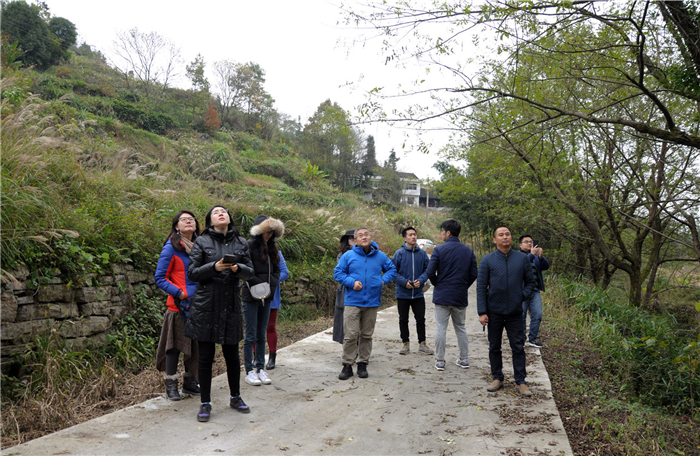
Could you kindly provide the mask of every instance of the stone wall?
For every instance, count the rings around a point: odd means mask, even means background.
[[[89,276],[81,283],[75,283],[56,276],[34,289],[27,286],[28,270],[22,269],[11,272],[12,277],[4,275],[1,291],[0,337],[1,343],[1,361],[3,372],[8,367],[11,355],[25,350],[32,345],[36,337],[54,331],[77,350],[83,349],[89,341],[99,344],[105,343],[107,332],[115,321],[127,313],[133,306],[133,293],[138,290],[143,290],[148,296],[152,296],[156,288],[152,274],[139,273],[131,266],[111,265],[111,274],[98,277]]]

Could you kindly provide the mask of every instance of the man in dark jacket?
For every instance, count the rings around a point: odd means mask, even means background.
[[[380,251],[367,228],[362,227],[355,230],[355,245],[353,249],[343,254],[334,270],[334,279],[345,287],[344,308],[344,337],[342,361],[344,365],[338,379],[346,380],[353,375],[352,364],[357,360],[358,374],[360,378],[368,378],[367,365],[372,351],[372,340],[378,309],[381,304],[382,287],[394,280],[396,268],[387,255]]]
[[[542,271],[549,269],[549,264],[547,260],[543,255],[542,248],[534,244],[533,238],[528,234],[520,236],[519,241],[520,251],[527,254],[536,278],[536,284],[533,293],[529,299],[523,301],[523,311],[522,316],[524,331],[528,345],[537,348],[544,347],[539,338],[539,330],[543,314],[542,298],[539,292],[545,290]],[[528,309],[529,309],[531,317],[530,324],[529,341],[527,337],[527,323],[526,321]]]
[[[398,306],[400,334],[403,344],[399,353],[404,356],[410,352],[409,319],[409,309],[412,309],[416,323],[416,327],[419,344],[419,352],[431,355],[435,352],[426,345],[425,326],[425,302],[423,288],[427,279],[427,270],[429,259],[426,252],[417,247],[417,233],[414,227],[408,226],[401,231],[405,242],[402,247],[396,251],[392,259],[397,271],[395,284]]]
[[[441,234],[445,243],[435,248],[431,256],[427,272],[428,278],[435,287],[433,294],[433,302],[435,306],[436,332],[435,339],[436,353],[436,369],[442,372],[445,368],[445,347],[447,327],[451,316],[454,329],[457,336],[460,355],[455,364],[463,368],[469,368],[468,345],[468,337],[465,324],[468,301],[468,289],[477,278],[477,263],[472,249],[460,242],[458,237],[461,231],[461,226],[457,220],[445,220],[441,225]]]
[[[522,329],[522,303],[532,295],[535,284],[535,278],[529,261],[526,254],[511,249],[512,239],[510,231],[507,227],[500,226],[494,232],[494,240],[497,250],[484,256],[479,267],[477,287],[477,304],[479,320],[483,326],[488,325],[489,357],[493,381],[486,390],[492,392],[499,390],[503,385],[502,359],[501,344],[503,329],[505,328],[511,347],[516,388],[521,394],[528,397],[532,395],[526,384],[526,360],[524,348],[524,335]]]

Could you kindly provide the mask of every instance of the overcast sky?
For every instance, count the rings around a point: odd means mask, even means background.
[[[362,38],[373,33],[345,26],[338,3],[322,0],[271,0],[263,1],[213,0],[191,1],[121,0],[115,3],[90,0],[46,0],[52,14],[72,21],[78,29],[79,42],[88,42],[109,56],[117,32],[137,27],[142,32],[155,31],[173,41],[180,47],[185,64],[191,62],[198,53],[202,53],[209,71],[213,62],[226,59],[242,63],[252,61],[259,64],[266,71],[266,88],[275,100],[276,109],[295,118],[300,115],[303,125],[322,101],[329,98],[354,114],[365,98],[365,93],[375,87],[396,88],[401,82],[405,85],[419,76],[420,68],[399,71],[392,66],[385,66],[380,50],[381,40],[376,39],[362,44]],[[366,134],[375,136],[378,161],[383,162],[394,147],[399,155],[401,170],[415,173],[420,178],[438,178],[438,173],[431,168],[437,158],[437,151],[447,140],[447,133],[433,133],[426,139],[434,145],[430,155],[410,151],[416,141],[410,139],[403,150],[405,130],[382,124],[360,126]],[[188,88],[183,65],[182,78],[177,85]],[[215,79],[208,74],[211,83]]]

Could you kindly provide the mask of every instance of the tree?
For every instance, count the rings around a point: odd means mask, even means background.
[[[378,164],[376,157],[375,138],[371,135],[367,136],[365,154],[362,164],[362,168],[361,168],[363,176],[366,178],[374,175],[374,171]]]
[[[59,46],[64,53],[72,46],[76,44],[77,32],[75,25],[70,21],[61,17],[52,17],[48,23],[49,29],[58,40]]]
[[[186,66],[186,74],[192,85],[190,100],[191,100],[192,114],[195,114],[197,107],[204,107],[208,102],[211,109],[210,96],[210,85],[205,75],[205,64],[203,55],[199,54],[191,63]],[[211,115],[207,110],[207,116]],[[215,128],[218,129],[220,125]],[[217,117],[217,123],[219,122]]]
[[[205,128],[210,132],[217,131],[221,126],[220,122],[218,118],[218,114],[216,110],[211,102],[209,102],[208,109],[205,115],[204,124]]]
[[[151,105],[161,98],[164,92],[172,81],[181,62],[180,50],[170,41],[156,32],[145,33],[134,28],[130,30],[117,32],[117,39],[113,42],[114,46],[115,57],[112,62],[115,68],[123,75],[127,88],[133,93],[142,95],[147,112],[151,107]]]
[[[25,1],[2,2],[1,20],[2,34],[8,36],[10,43],[17,42],[19,47],[23,52],[22,60],[25,65],[35,65],[44,70],[51,65],[59,63],[63,58],[67,57],[66,49],[75,42],[76,30],[73,23],[63,18],[49,18],[52,29],[45,19],[48,15],[48,10],[42,10],[36,5],[29,5]],[[53,30],[60,35],[54,35]]]
[[[335,184],[344,190],[352,188],[360,183],[360,173],[359,158],[362,147],[361,133],[353,127],[349,114],[336,103],[327,100],[320,104],[313,116],[309,119],[303,130],[303,155],[329,175]]]
[[[385,162],[384,165],[385,168],[392,169],[393,171],[397,171],[397,164],[400,159],[398,158],[394,149],[392,148],[389,156]]]
[[[430,62],[456,78],[453,87],[428,90],[421,87],[414,94],[429,93],[436,102],[429,110],[419,105],[391,119],[371,99],[363,111],[377,113],[379,119],[424,123],[436,118],[449,121],[464,139],[452,152],[452,158],[464,160],[472,167],[490,160],[491,166],[466,172],[480,177],[492,170],[494,180],[482,182],[482,189],[472,189],[487,201],[502,201],[525,195],[566,213],[561,231],[575,233],[581,251],[588,250],[591,273],[603,270],[604,280],[617,269],[629,277],[629,299],[638,306],[652,297],[656,272],[663,262],[700,260],[697,244],[697,172],[691,164],[697,162],[700,137],[697,133],[700,68],[697,9],[690,2],[646,2],[642,3],[554,2],[505,3],[488,1],[473,9],[454,3],[435,2],[426,10],[403,3],[379,5],[368,15],[351,12],[352,19],[371,20],[387,35],[386,41],[391,58],[409,51],[422,62]],[[477,57],[477,66],[463,65],[463,37],[480,40],[481,27],[489,27],[497,40],[491,56]],[[410,27],[419,41],[413,50],[392,40],[400,31]],[[448,24],[443,36],[436,37],[432,23]],[[513,211],[494,210],[494,216],[515,218]]]

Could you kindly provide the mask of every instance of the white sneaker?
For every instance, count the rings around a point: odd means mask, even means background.
[[[262,384],[268,385],[272,383],[272,381],[269,377],[264,370],[261,369],[257,374],[258,377]]]
[[[249,371],[245,378],[245,382],[251,385],[256,386],[260,386],[262,383],[257,373],[253,370]]]

